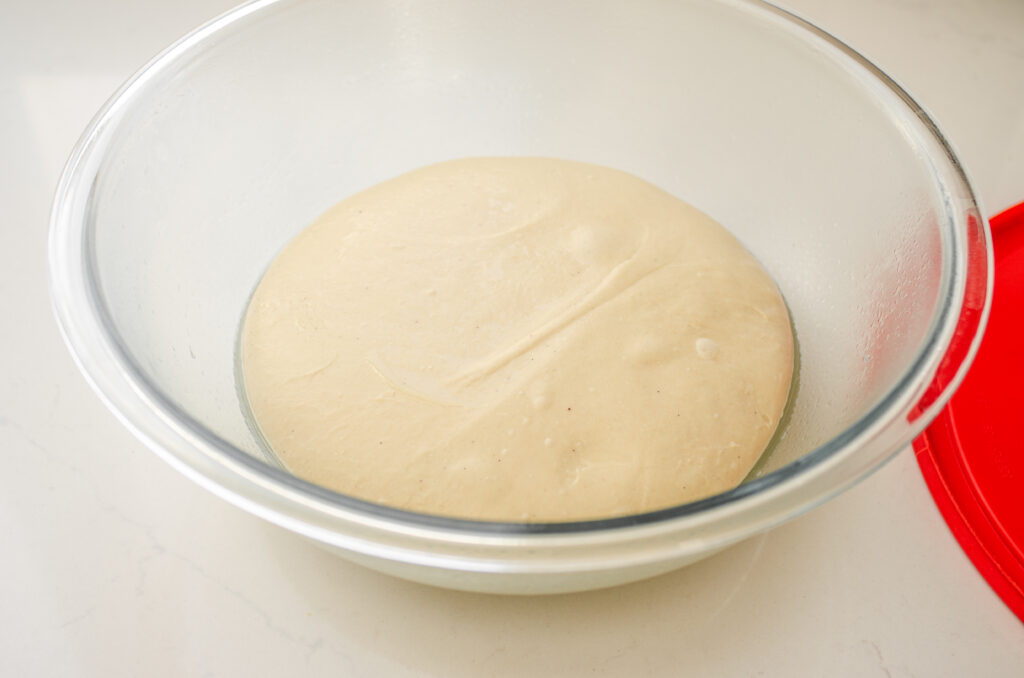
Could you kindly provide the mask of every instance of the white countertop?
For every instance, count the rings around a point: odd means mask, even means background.
[[[450,592],[407,583],[348,564],[213,497],[167,467],[122,428],[90,392],[63,347],[50,312],[45,278],[45,242],[49,204],[62,164],[93,112],[127,76],[167,43],[232,4],[231,0],[43,0],[6,3],[0,27],[0,204],[4,218],[0,254],[0,334],[4,342],[0,386],[0,445],[5,459],[0,491],[0,676],[443,676],[612,675],[635,676],[1024,676],[1024,628],[975,572],[936,511],[909,451],[854,489],[800,519],[674,574],[611,590],[546,598],[503,598]],[[961,154],[989,215],[1024,199],[1024,3],[1012,0],[919,0],[846,2],[791,0],[785,4],[856,47],[907,87],[935,117]]]

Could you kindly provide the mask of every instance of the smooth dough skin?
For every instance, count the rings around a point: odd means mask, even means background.
[[[724,228],[688,204],[627,173],[588,164],[542,158],[474,158],[444,162],[399,176],[342,201],[295,238],[275,259],[256,289],[244,321],[241,341],[243,381],[255,420],[275,452],[294,474],[345,494],[418,512],[484,520],[541,522],[582,520],[637,513],[676,505],[732,488],[747,474],[773,435],[787,399],[793,367],[793,343],[787,311],[776,285],[752,256]]]

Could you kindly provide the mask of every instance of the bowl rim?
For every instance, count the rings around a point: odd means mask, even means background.
[[[689,503],[640,514],[584,521],[537,523],[482,521],[423,514],[377,504],[337,493],[291,475],[235,447],[202,425],[152,384],[122,344],[104,302],[97,277],[93,243],[92,190],[106,150],[126,112],[155,79],[227,29],[256,13],[285,4],[286,0],[254,0],[226,12],[185,36],[147,63],[112,96],[88,125],[70,156],[59,183],[51,214],[48,247],[51,299],[62,336],[85,379],[119,420],[172,466],[221,497],[272,522],[315,539],[362,554],[441,567],[485,571],[550,571],[640,563],[713,545],[723,546],[808,510],[863,478],[908,444],[942,408],[964,376],[980,342],[989,308],[992,288],[992,244],[974,192],[959,160],[933,120],[901,86],[845,43],[793,13],[760,0],[724,0],[724,4],[765,15],[801,30],[800,39],[823,41],[902,103],[940,151],[951,175],[964,189],[968,199],[954,208],[948,197],[942,227],[947,244],[936,313],[914,360],[888,392],[841,433],[789,464],[723,493]],[[914,417],[908,416],[956,344],[962,356],[949,368],[940,392]],[[506,549],[539,543],[562,554],[556,560],[549,551],[511,559]],[[611,542],[641,544],[632,554],[594,552],[594,545]],[[885,441],[884,449],[864,458],[856,458],[869,441]],[[981,226],[974,241],[967,240],[972,216]],[[900,418],[911,419],[897,431],[891,425]],[[569,564],[563,556],[579,548]],[[972,257],[984,266],[967,266]]]

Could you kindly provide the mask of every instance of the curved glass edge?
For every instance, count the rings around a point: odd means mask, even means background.
[[[120,345],[100,295],[88,247],[88,198],[99,162],[94,154],[102,149],[128,100],[171,60],[210,35],[256,11],[280,3],[276,0],[257,0],[230,11],[193,32],[154,59],[119,90],[93,120],[74,151],[59,184],[52,214],[49,248],[53,305],[64,339],[91,386],[125,425],[173,466],[218,495],[266,519],[320,541],[372,555],[409,561],[408,547],[395,549],[332,531],[332,522],[419,540],[444,540],[481,546],[480,537],[494,537],[496,545],[508,544],[508,538],[542,535],[553,537],[580,537],[613,531],[632,534],[629,540],[644,538],[636,528],[662,528],[641,530],[644,536],[722,522],[759,511],[761,518],[731,532],[720,533],[716,543],[728,543],[771,526],[821,502],[859,480],[910,441],[947,400],[977,349],[991,294],[991,263],[987,268],[982,312],[968,349],[947,387],[900,435],[852,469],[837,466],[850,454],[852,444],[879,437],[870,424],[880,412],[898,409],[897,403],[914,388],[915,368],[879,404],[838,437],[780,469],[727,492],[684,505],[638,515],[568,523],[511,523],[475,521],[412,513],[340,495],[287,474],[245,454],[214,435],[152,387]],[[871,71],[911,107],[948,154],[952,166],[973,200],[973,193],[956,157],[934,123],[902,88],[846,45],[800,18],[766,3],[751,0],[743,2],[775,13],[808,28]],[[796,481],[806,486],[842,474],[845,480],[816,491],[799,492],[799,499],[783,497]],[[936,347],[928,345],[914,366],[925,367]],[[797,477],[817,466],[822,471],[814,477]],[[991,261],[991,248],[986,239],[987,261]]]

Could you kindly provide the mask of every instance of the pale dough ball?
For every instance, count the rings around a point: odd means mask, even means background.
[[[630,174],[588,164],[542,158],[474,158],[446,162],[407,173],[342,201],[294,239],[272,263],[253,295],[242,330],[242,375],[254,418],[281,461],[297,475],[344,494],[414,511],[476,519],[537,522],[579,520],[637,513],[677,505],[729,489],[742,481],[772,437],[785,407],[793,368],[793,343],[787,311],[776,285],[753,257],[726,230],[698,210]]]

